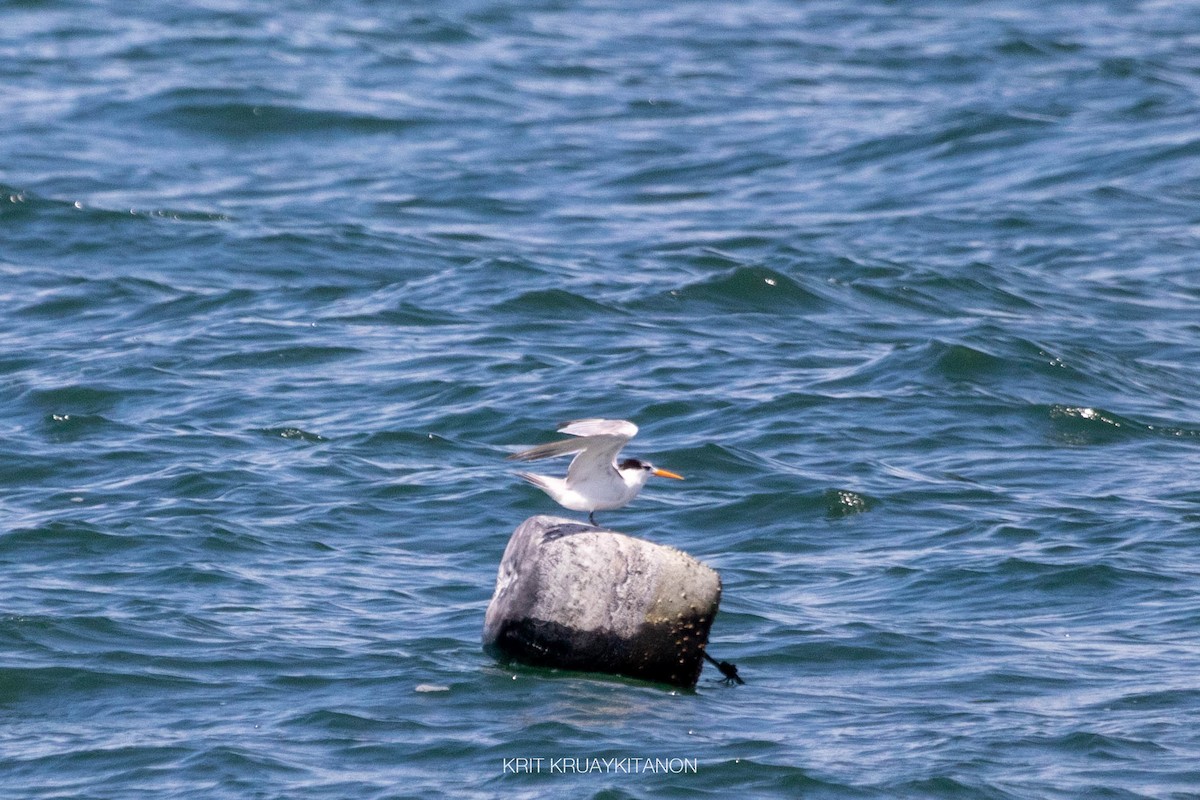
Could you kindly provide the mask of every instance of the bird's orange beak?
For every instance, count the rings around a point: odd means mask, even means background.
[[[680,480],[684,480],[683,476],[666,470],[654,468],[652,475]]]

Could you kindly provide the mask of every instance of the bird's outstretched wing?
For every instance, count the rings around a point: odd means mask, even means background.
[[[585,437],[605,435],[620,436],[627,441],[637,434],[638,428],[634,423],[624,420],[612,420],[591,418],[571,421],[564,423],[558,428],[558,432],[576,436]]]
[[[557,430],[577,438],[548,443],[508,456],[509,460],[528,461],[537,460],[574,453],[579,453],[568,468],[567,481],[585,472],[598,471],[609,468],[620,450],[638,431],[637,426],[625,420],[583,419],[565,423]]]

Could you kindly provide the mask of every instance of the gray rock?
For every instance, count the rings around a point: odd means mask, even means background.
[[[486,615],[483,636],[484,648],[500,659],[541,666],[611,673],[687,687],[694,687],[703,665],[704,647],[720,601],[721,585],[717,572],[682,551],[576,521],[539,515],[522,522],[510,539],[499,567],[496,589]]]

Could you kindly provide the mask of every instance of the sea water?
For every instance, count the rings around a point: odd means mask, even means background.
[[[808,798],[1180,798],[1200,796],[1200,54],[1200,9],[1193,3],[1119,2],[505,2],[387,3],[364,0],[148,3],[12,0],[0,4],[0,788],[3,798]],[[688,551],[721,572],[724,593],[708,650],[738,665],[747,685],[730,688],[708,667],[694,693],[626,680],[497,664],[480,649],[482,620],[508,534],[528,515],[563,511],[512,475],[504,455],[554,438],[558,422],[591,415],[634,420],[642,430],[626,451],[688,478],[653,482],[628,508],[599,515],[604,525]]]

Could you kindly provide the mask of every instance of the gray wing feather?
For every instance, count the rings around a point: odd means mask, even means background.
[[[566,479],[569,484],[583,473],[596,472],[615,469],[613,465],[617,454],[628,441],[630,437],[613,435],[595,435],[582,438],[576,441],[586,442],[587,447],[574,458],[568,468]]]
[[[508,456],[507,460],[528,461],[544,459],[575,453],[580,453],[569,467],[568,476],[577,471],[576,465],[583,467],[591,463],[599,462],[605,466],[613,460],[625,443],[637,433],[638,427],[631,422],[620,420],[596,419],[592,418],[568,422],[559,427],[558,431],[578,438],[543,444]]]
[[[538,460],[580,452],[587,446],[587,442],[581,439],[569,439],[544,444],[507,456],[507,460],[526,461]]]
[[[638,428],[634,423],[624,420],[615,420],[591,418],[571,421],[563,424],[558,428],[558,432],[581,437],[602,436],[619,436],[627,440],[632,438],[638,433]]]

